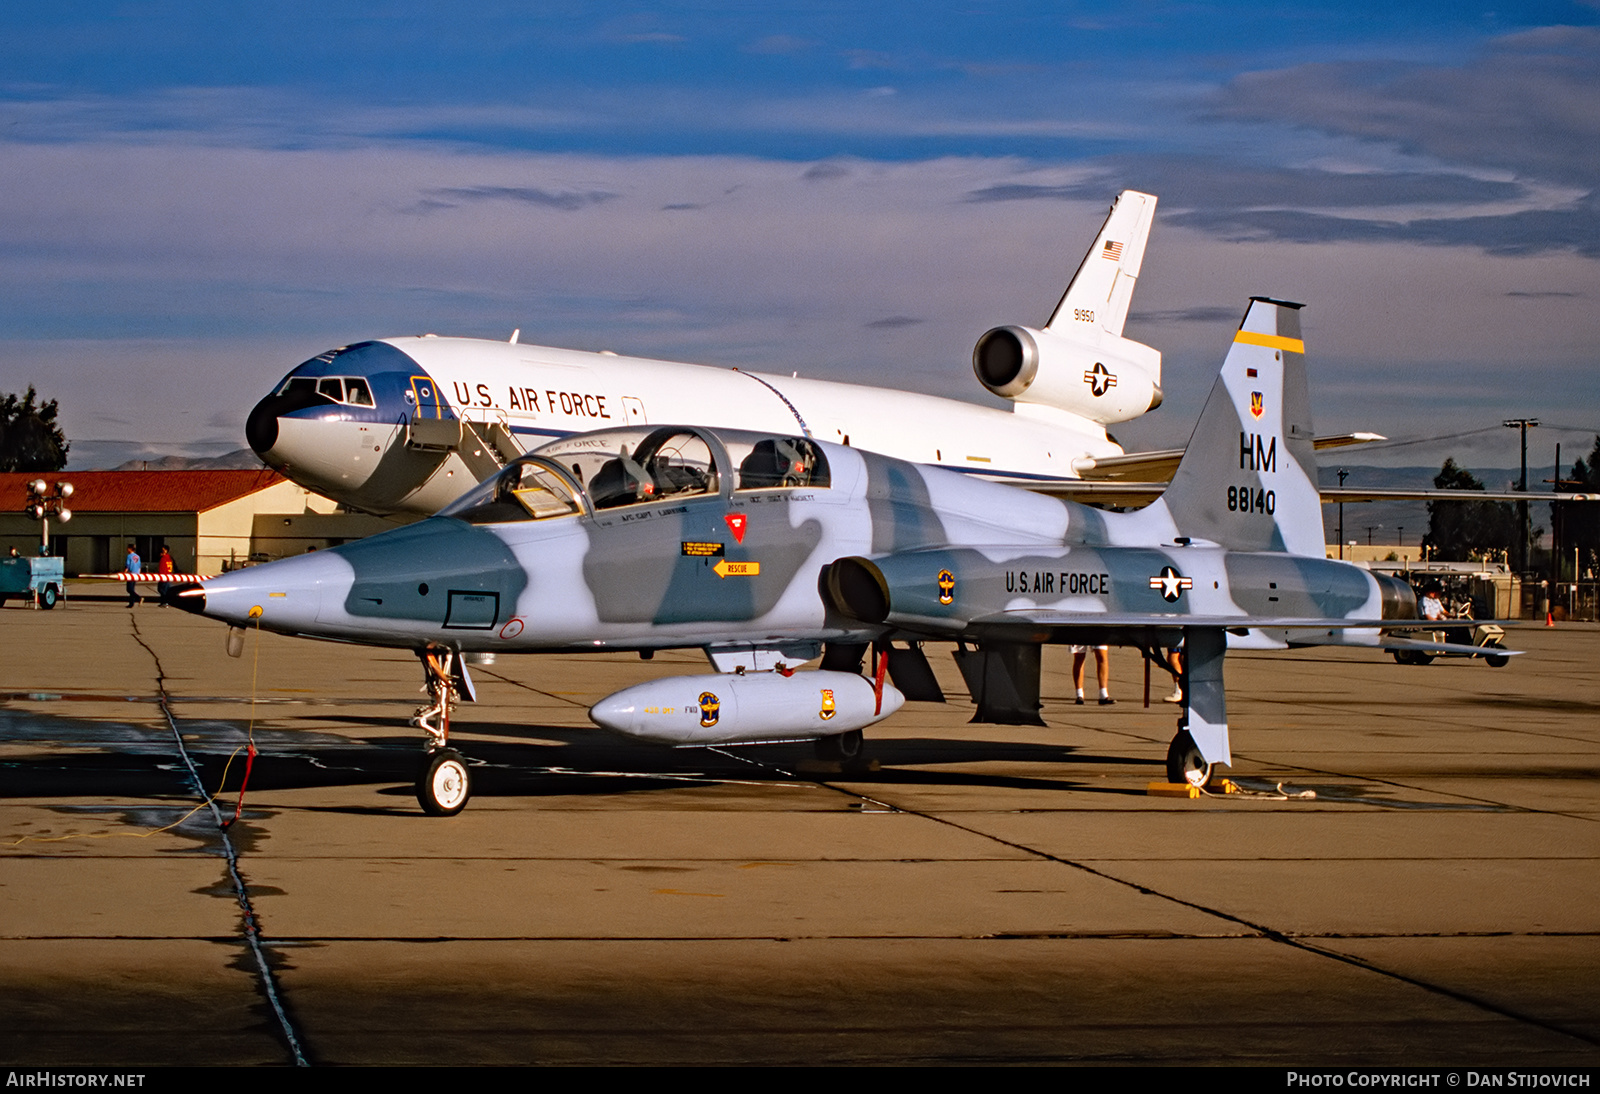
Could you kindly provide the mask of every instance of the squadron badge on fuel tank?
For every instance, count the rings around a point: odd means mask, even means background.
[[[717,724],[720,714],[720,701],[717,695],[708,691],[700,694],[698,701],[700,712],[700,726],[710,728]]]
[[[825,721],[832,719],[837,711],[833,689],[821,689],[821,707],[818,715]]]

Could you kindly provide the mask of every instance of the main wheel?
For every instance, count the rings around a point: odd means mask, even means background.
[[[1503,654],[1486,654],[1484,658],[1487,664],[1493,668],[1501,668],[1507,665],[1510,659],[1509,655]],[[1486,649],[1503,649],[1504,647],[1498,642],[1494,642],[1485,646]]]
[[[59,597],[59,590],[55,585],[51,584],[46,586],[41,590],[40,599],[41,607],[47,610],[53,609],[57,604]]]
[[[827,760],[850,760],[860,755],[863,745],[863,733],[859,730],[853,730],[842,734],[820,738],[816,742],[816,749],[818,757]]]
[[[1185,730],[1180,730],[1170,744],[1166,759],[1166,769],[1168,782],[1181,785],[1186,784],[1197,787],[1206,787],[1212,779],[1213,765],[1205,760],[1189,733]]]
[[[417,799],[423,811],[430,816],[454,816],[466,806],[470,796],[470,778],[467,766],[458,753],[449,748],[427,753],[416,784]]]

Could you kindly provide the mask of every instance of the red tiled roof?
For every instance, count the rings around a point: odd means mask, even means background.
[[[203,512],[286,480],[271,469],[252,470],[153,470],[58,472],[50,474],[0,473],[0,512],[21,512],[29,499],[28,484],[41,477],[53,488],[58,480],[72,483],[75,491],[66,504],[73,512]]]

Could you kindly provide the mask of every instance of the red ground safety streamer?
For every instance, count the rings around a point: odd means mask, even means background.
[[[257,750],[252,742],[248,745],[246,769],[241,784],[234,814],[232,818],[223,825],[226,827],[237,821],[241,815],[243,802],[253,766],[253,761],[257,754]]]
[[[883,691],[887,666],[887,650],[880,652],[874,681],[875,703],[875,714],[881,714]]]

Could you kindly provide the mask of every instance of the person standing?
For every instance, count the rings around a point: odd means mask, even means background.
[[[169,575],[174,573],[174,563],[167,546],[163,545],[158,560],[157,573],[165,575]]]
[[[1109,695],[1109,647],[1104,645],[1093,647],[1096,659],[1100,706],[1113,705],[1115,701]],[[1073,668],[1076,691],[1076,705],[1084,704],[1084,672],[1088,646],[1075,646],[1072,649],[1074,659]]]
[[[133,543],[128,543],[127,548],[127,553],[125,561],[125,572],[131,576],[140,574],[142,570],[142,561]],[[139,603],[139,598],[135,581],[130,579],[126,585],[128,597],[127,607],[131,608]]]

